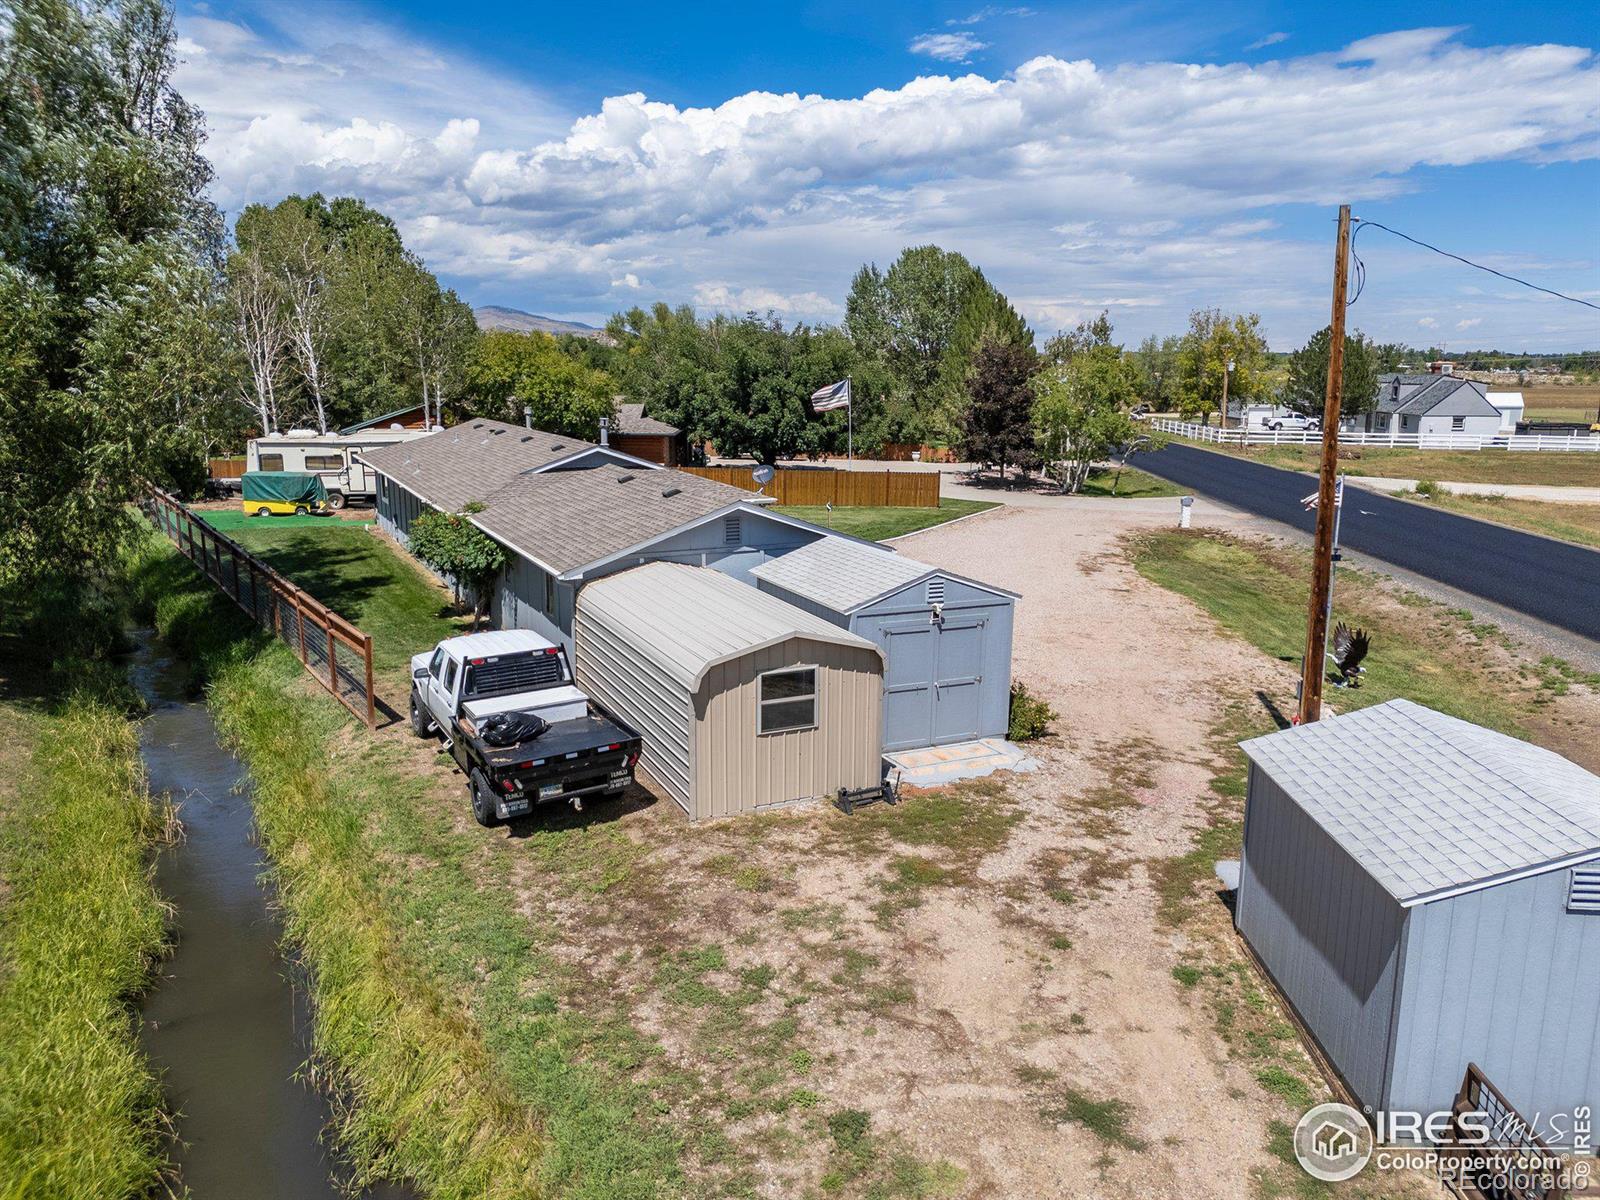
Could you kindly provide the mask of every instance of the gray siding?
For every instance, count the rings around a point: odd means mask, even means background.
[[[1399,904],[1378,886],[1257,764],[1250,765],[1240,883],[1234,922],[1354,1093],[1366,1104],[1381,1107],[1384,1093],[1404,913]]]
[[[529,629],[550,640],[564,645],[570,653],[574,648],[572,625],[575,590],[572,584],[553,581],[553,596],[547,595],[547,572],[529,560],[513,555],[510,564],[502,574],[496,587],[491,613],[496,626],[503,629],[516,628]],[[546,608],[547,599],[553,599],[554,607]]]
[[[1409,914],[1392,1080],[1384,1107],[1425,1111],[1449,1108],[1469,1061],[1475,1062],[1524,1115],[1563,1113],[1600,1102],[1600,914],[1566,912],[1570,870],[1565,868],[1414,907]]]
[[[724,520],[719,518],[653,543],[642,553],[608,565],[586,576],[585,581],[625,570],[644,562],[665,561],[712,568],[751,585],[755,582],[749,574],[750,569],[768,560],[814,540],[822,535],[765,517],[758,512],[748,510],[738,515],[738,538],[729,542]]]

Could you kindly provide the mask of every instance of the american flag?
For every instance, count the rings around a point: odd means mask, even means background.
[[[813,414],[851,406],[851,392],[850,381],[847,379],[819,389],[810,396],[808,406]]]

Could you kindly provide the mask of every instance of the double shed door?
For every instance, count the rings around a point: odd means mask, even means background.
[[[926,618],[893,622],[880,627],[877,638],[885,656],[884,705],[884,748],[889,752],[973,739],[979,735],[985,635],[989,621],[986,616],[953,614],[937,624]]]

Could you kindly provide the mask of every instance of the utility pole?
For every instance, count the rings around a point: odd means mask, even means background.
[[[1235,365],[1234,360],[1230,357],[1225,362],[1224,380],[1222,392],[1222,409],[1219,423],[1222,428],[1227,429],[1229,383],[1230,377]]]
[[[1311,592],[1308,607],[1308,626],[1303,662],[1298,724],[1319,721],[1321,712],[1332,576],[1332,555],[1338,510],[1335,503],[1339,414],[1341,404],[1350,231],[1350,206],[1339,206],[1333,288],[1329,366],[1322,425],[1322,447]]]

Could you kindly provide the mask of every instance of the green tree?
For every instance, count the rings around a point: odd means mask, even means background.
[[[710,330],[701,324],[690,306],[672,307],[660,302],[647,311],[638,307],[611,317],[606,332],[617,347],[615,377],[619,392],[633,402],[642,403],[651,415],[683,430],[693,456],[710,436],[710,417],[717,404],[721,385],[713,378],[718,351]]]
[[[1148,336],[1128,355],[1138,376],[1138,390],[1141,400],[1157,411],[1167,411],[1175,406],[1175,398],[1178,388],[1178,359],[1181,339],[1172,334],[1162,339],[1153,334]]]
[[[973,462],[998,465],[1003,477],[1008,464],[1027,468],[1037,461],[1031,424],[1032,391],[1031,382],[1039,362],[1033,348],[994,336],[981,342],[974,354],[968,382],[970,405],[965,414],[962,434],[966,457]]]
[[[1332,336],[1330,327],[1323,327],[1303,347],[1290,354],[1287,377],[1282,393],[1283,404],[1298,412],[1320,416],[1324,412]],[[1378,397],[1378,376],[1377,357],[1374,346],[1359,332],[1345,335],[1340,411],[1347,415],[1365,414],[1374,408]]]
[[[175,40],[171,11],[157,0],[76,3],[71,0],[13,0],[0,24],[0,541],[0,581],[11,603],[27,605],[58,586],[80,587],[132,529],[127,506],[145,475],[170,484],[199,458],[214,409],[220,313],[215,307],[223,223],[205,194],[212,173],[201,153],[204,117],[171,86]]]
[[[1108,311],[1103,310],[1098,316],[1089,320],[1081,321],[1071,330],[1062,330],[1046,341],[1042,354],[1047,363],[1059,366],[1065,365],[1080,353],[1112,345],[1113,327],[1109,319]]]
[[[524,419],[523,406],[532,408],[531,421],[535,428],[592,441],[597,439],[600,417],[615,417],[614,401],[615,385],[609,374],[593,369],[564,353],[550,335],[536,331],[525,333],[497,329],[477,336],[465,367],[466,392],[474,413],[518,424]]]
[[[457,604],[463,603],[463,591],[470,592],[474,603],[474,628],[487,611],[492,590],[508,559],[504,548],[470,521],[471,513],[482,510],[482,505],[468,505],[460,515],[429,509],[412,522],[408,537],[408,548],[417,557],[451,582]]]
[[[1266,343],[1260,332],[1260,317],[1256,314],[1225,314],[1215,309],[1192,311],[1188,329],[1180,343],[1177,356],[1177,395],[1180,412],[1187,418],[1199,417],[1208,425],[1210,414],[1221,410],[1227,364],[1231,362],[1235,365],[1227,388],[1229,398],[1244,401],[1259,394],[1266,361]]]
[[[1034,384],[1033,425],[1048,474],[1055,479],[1063,492],[1078,493],[1094,464],[1105,459],[1116,447],[1130,444],[1140,431],[1128,413],[1138,394],[1138,371],[1118,347],[1110,344],[1108,327],[1105,338],[1072,354],[1064,364],[1054,364],[1039,374]]]

